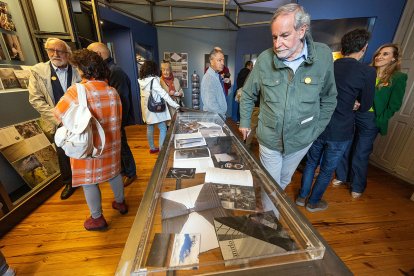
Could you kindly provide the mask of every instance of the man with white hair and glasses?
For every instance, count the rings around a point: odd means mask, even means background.
[[[54,135],[59,123],[53,113],[52,110],[56,104],[70,86],[81,80],[80,76],[68,62],[69,57],[71,53],[71,49],[67,43],[57,38],[48,38],[44,46],[50,61],[35,64],[31,69],[31,76],[29,82],[29,101],[32,105],[41,115],[40,125],[49,140],[54,143]],[[61,194],[61,199],[63,200],[68,198],[73,194],[74,190],[72,186],[72,176],[69,158],[65,154],[63,149],[57,147],[57,152],[62,181],[66,185]]]

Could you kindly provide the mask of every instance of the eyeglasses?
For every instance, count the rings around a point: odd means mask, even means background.
[[[60,50],[48,48],[45,48],[45,50],[46,50],[48,54],[51,54],[55,53],[59,55],[65,54],[69,53],[66,51]]]

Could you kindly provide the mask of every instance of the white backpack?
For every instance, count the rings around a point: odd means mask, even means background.
[[[105,143],[105,134],[103,129],[99,122],[91,113],[87,106],[87,99],[84,85],[77,83],[78,104],[72,103],[69,108],[62,117],[62,122],[63,126],[57,129],[54,139],[55,139],[56,146],[60,147],[64,150],[66,155],[71,158],[80,159],[99,157],[102,153]],[[93,134],[92,127],[94,123],[98,131],[101,142],[101,147],[99,151],[93,144]]]

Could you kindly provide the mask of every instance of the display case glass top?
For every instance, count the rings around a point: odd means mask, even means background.
[[[258,162],[232,132],[219,115],[205,112],[187,112],[178,114],[172,122],[163,149],[160,153],[149,184],[139,209],[116,274],[147,275],[163,275],[172,270],[177,275],[185,275],[232,272],[242,270],[276,266],[323,259],[326,247],[318,235]]]

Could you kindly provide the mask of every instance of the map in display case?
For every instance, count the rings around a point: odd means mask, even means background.
[[[310,228],[282,191],[232,132],[219,115],[205,112],[185,112],[178,114],[172,123],[139,210],[131,233],[135,238],[135,245],[127,243],[125,253],[130,245],[135,247],[133,260],[128,261],[131,275],[164,275],[168,271],[174,270],[176,275],[198,274],[230,271],[248,268],[257,268],[323,259],[326,248],[319,238]],[[176,237],[200,237],[198,263],[192,261],[180,263],[169,262],[165,259],[180,259],[181,252],[173,248],[174,243],[172,234],[181,235]],[[155,262],[153,244],[166,256]],[[118,271],[125,272],[121,259]],[[197,255],[193,249],[191,261]]]

